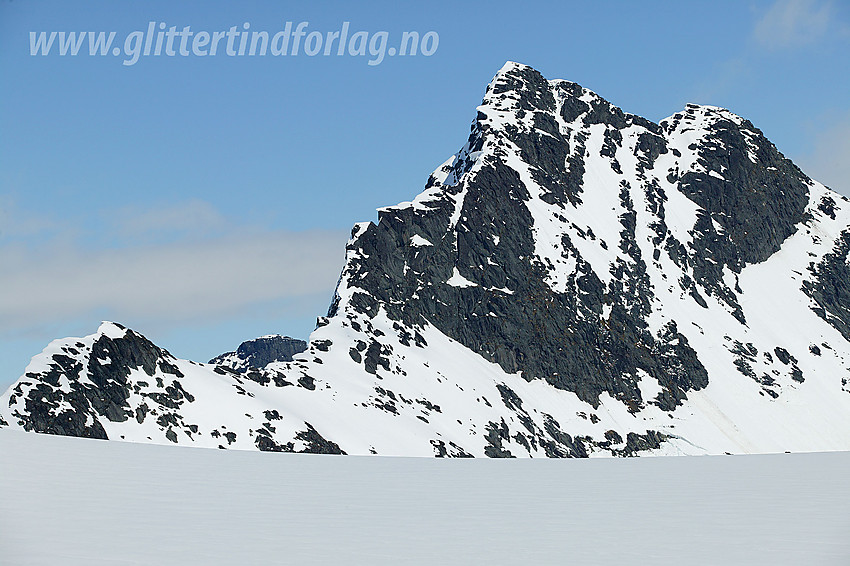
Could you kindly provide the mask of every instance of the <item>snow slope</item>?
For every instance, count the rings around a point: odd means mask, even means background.
[[[430,459],[314,456],[183,449],[26,434],[0,429],[0,488],[0,555],[3,563],[26,566],[299,564],[303,565],[546,564],[771,565],[839,565],[849,560],[850,494],[844,477],[850,462],[849,453],[685,458],[643,458],[627,460],[445,461]]]

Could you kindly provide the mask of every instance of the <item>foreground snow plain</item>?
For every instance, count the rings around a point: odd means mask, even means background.
[[[467,460],[309,455],[209,450],[38,435],[0,429],[0,563],[14,565],[93,565],[370,564],[656,564],[837,565],[850,563],[850,488],[845,477],[850,464],[849,452],[796,454],[572,460]]]

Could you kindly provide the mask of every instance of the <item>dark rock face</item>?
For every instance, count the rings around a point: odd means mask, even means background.
[[[297,339],[286,336],[280,336],[274,335],[250,340],[242,343],[235,352],[229,352],[218,356],[209,361],[210,364],[220,364],[227,365],[241,372],[247,372],[249,368],[264,368],[268,363],[283,361],[292,361],[294,356],[307,350],[307,343],[303,340]]]
[[[850,253],[850,230],[845,230],[835,243],[832,251],[824,256],[821,262],[816,265],[810,265],[809,270],[814,280],[804,282],[803,289],[818,305],[812,308],[816,314],[836,328],[844,338],[850,341],[850,266],[848,266],[848,257]]]
[[[296,434],[297,439],[304,442],[306,446],[302,452],[318,454],[345,454],[336,443],[327,440],[318,433],[312,425],[306,422],[307,429]]]
[[[429,201],[427,210],[395,208],[381,211],[378,225],[370,224],[352,246],[366,259],[350,264],[350,277],[364,293],[356,293],[355,308],[372,317],[381,304],[393,318],[412,328],[426,319],[448,335],[510,372],[521,371],[525,379],[544,379],[556,387],[574,392],[583,400],[596,405],[602,392],[633,404],[635,410],[651,401],[670,411],[686,397],[686,391],[707,385],[707,372],[674,323],[659,336],[652,335],[645,321],[650,311],[651,290],[642,253],[635,240],[635,212],[626,183],[621,189],[621,203],[627,212],[622,216],[619,248],[630,258],[615,265],[613,281],[605,286],[568,237],[561,242],[564,258],[576,258],[578,268],[570,276],[566,292],[554,292],[545,280],[551,267],[535,258],[534,220],[526,203],[532,198],[517,171],[497,155],[486,158],[475,175],[461,187],[445,187],[446,192],[466,191],[456,227],[450,224],[454,211],[447,201]],[[530,132],[507,126],[505,136],[532,166],[531,177],[547,191],[542,200],[565,208],[581,200],[582,153],[569,154],[569,143],[560,132],[551,114],[556,110],[553,87],[535,71],[524,67],[493,87],[493,96],[517,95],[520,113],[532,113],[536,128]],[[666,151],[659,126],[627,114],[598,97],[590,103],[578,99],[581,87],[563,82],[555,88],[571,96],[560,110],[568,118],[606,127],[610,156],[623,138],[618,129],[637,124],[648,128],[643,145],[651,159]],[[640,369],[661,384],[664,391],[655,399],[643,399],[638,385]],[[479,148],[487,136],[496,136],[480,114],[467,145]],[[455,286],[448,283],[454,271],[475,285]],[[408,245],[414,235],[426,239],[432,246],[412,247]],[[578,128],[573,137],[581,145],[585,133]],[[787,236],[785,224],[780,231]]]
[[[796,226],[808,218],[804,211],[808,203],[810,179],[776,149],[752,123],[746,120],[737,123],[717,110],[688,105],[685,111],[674,115],[660,125],[668,132],[686,128],[697,119],[712,118],[710,137],[690,149],[697,153],[697,163],[701,170],[670,175],[677,180],[679,190],[702,208],[694,232],[694,248],[700,252],[690,257],[694,280],[708,292],[722,299],[742,323],[746,322],[734,291],[723,281],[723,267],[738,274],[745,265],[763,262],[780,249],[782,243],[797,230]]]
[[[744,120],[740,125],[726,118],[718,117],[712,124],[712,135],[698,146],[698,162],[709,172],[714,171],[718,175],[689,171],[679,179],[679,189],[707,212],[709,217],[722,225],[723,236],[716,238],[716,231],[707,226],[703,234],[705,249],[713,258],[737,272],[745,265],[764,261],[778,250],[785,239],[796,231],[796,225],[806,219],[804,212],[808,203],[810,179],[776,149],[751,122]],[[697,107],[689,104],[684,113],[674,115],[667,127],[669,131],[675,128],[678,120],[696,114]]]

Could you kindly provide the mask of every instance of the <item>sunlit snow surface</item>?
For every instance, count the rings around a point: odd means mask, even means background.
[[[850,490],[845,479],[850,460],[848,452],[768,455],[584,460],[446,460],[419,458],[348,457],[205,450],[27,434],[7,429],[0,431],[0,563],[14,565],[71,565],[428,564],[528,564],[837,565],[850,563]]]

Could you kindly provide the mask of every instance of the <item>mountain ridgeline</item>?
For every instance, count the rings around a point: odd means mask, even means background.
[[[413,201],[379,209],[378,222],[356,224],[346,247],[346,261],[330,308],[306,343],[281,336],[262,337],[203,364],[178,359],[118,323],[104,323],[95,335],[51,342],[0,400],[0,424],[36,432],[147,442],[272,451],[465,457],[564,457],[742,453],[850,449],[850,202],[805,175],[748,121],[722,108],[693,105],[658,123],[627,113],[574,82],[546,79],[530,67],[508,62],[488,86],[464,146],[432,174]]]

